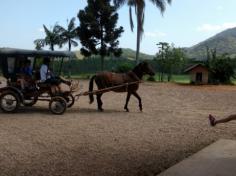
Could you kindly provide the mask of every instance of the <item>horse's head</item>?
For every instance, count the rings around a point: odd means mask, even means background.
[[[154,76],[155,74],[154,70],[153,69],[148,62],[144,61],[142,62],[138,65],[138,66],[143,73],[143,74],[147,74],[151,76]]]

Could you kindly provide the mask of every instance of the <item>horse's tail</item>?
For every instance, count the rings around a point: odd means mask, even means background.
[[[89,92],[92,92],[93,90],[93,84],[94,80],[96,77],[96,75],[95,75],[90,79],[89,86]],[[92,104],[94,101],[94,97],[92,93],[89,93],[90,104]]]

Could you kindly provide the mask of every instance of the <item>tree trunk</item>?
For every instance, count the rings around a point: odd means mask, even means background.
[[[72,60],[73,59],[69,58],[69,65],[68,78],[71,78],[71,72]],[[69,47],[69,51],[71,51],[71,42],[70,38],[68,43]]]
[[[101,56],[101,71],[104,71],[104,56]]]
[[[168,82],[170,82],[172,78],[172,67],[171,67],[168,74]]]
[[[165,81],[164,80],[164,74],[162,70],[161,72],[161,82]]]
[[[169,73],[168,76],[168,82],[172,81],[171,80],[171,73]]]
[[[50,46],[51,51],[54,51],[54,45],[52,43]]]
[[[69,50],[70,52],[71,50],[71,42],[70,38],[68,42]]]
[[[139,28],[139,25],[137,28],[137,40],[136,53],[136,64],[139,64],[139,59],[140,45],[141,38],[140,33],[141,32]]]

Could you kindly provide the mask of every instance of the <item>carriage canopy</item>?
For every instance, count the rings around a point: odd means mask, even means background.
[[[30,60],[32,65],[33,69],[36,69],[37,65],[37,61],[39,61],[46,57],[48,57],[52,59],[69,58],[67,59],[75,58],[75,54],[73,52],[63,51],[56,51],[36,50],[28,50],[22,49],[4,48],[0,48],[0,63],[2,71],[4,77],[8,79],[14,77],[17,71],[17,68],[20,67],[21,63],[25,61],[26,60]],[[58,72],[59,73],[61,72],[61,66],[60,68]],[[61,65],[62,66],[63,59],[61,59]]]

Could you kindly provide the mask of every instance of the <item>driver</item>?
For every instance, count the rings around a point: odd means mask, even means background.
[[[49,68],[50,62],[50,58],[46,57],[47,58],[44,58],[42,66],[41,64],[40,73],[40,82],[47,83],[51,85],[52,85],[52,93],[59,93],[64,92],[63,88],[66,87],[62,85],[62,83],[66,84],[68,88],[71,84],[71,82],[67,81],[64,80],[59,77],[56,77],[53,73]]]

